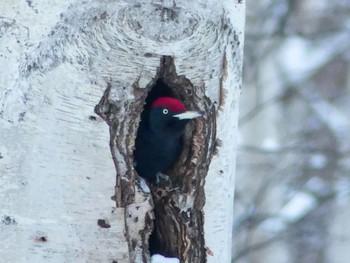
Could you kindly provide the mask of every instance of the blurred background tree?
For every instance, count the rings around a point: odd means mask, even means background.
[[[234,263],[345,263],[349,262],[350,234],[350,72],[350,6],[348,0],[304,0],[249,0],[247,4],[244,78],[240,110],[240,131],[236,186],[233,259]]]

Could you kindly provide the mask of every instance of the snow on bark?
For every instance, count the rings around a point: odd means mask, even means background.
[[[178,192],[165,194],[173,203],[169,214],[179,225],[183,235],[168,239],[170,248],[182,262],[229,262],[231,254],[235,139],[237,131],[238,96],[241,84],[244,8],[242,1],[195,1],[165,1],[161,3],[145,1],[56,1],[14,2],[5,6],[0,15],[1,33],[0,45],[2,70],[0,96],[0,161],[1,239],[5,245],[0,248],[0,255],[7,262],[147,262],[151,259],[147,249],[154,218],[152,195],[137,178],[133,166],[132,152],[140,115],[146,96],[158,76],[164,78],[186,105],[207,112],[204,120],[195,122],[187,137],[187,156],[182,155],[184,178],[179,175],[176,181],[182,183]],[[171,247],[174,242],[181,242],[175,250]],[[109,129],[96,113],[108,123]],[[111,194],[118,203],[112,203]]]

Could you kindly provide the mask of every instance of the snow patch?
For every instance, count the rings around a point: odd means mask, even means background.
[[[175,258],[167,258],[161,255],[157,254],[156,254],[151,257],[151,263],[180,263],[179,259]]]
[[[289,224],[294,223],[303,218],[307,214],[316,206],[318,202],[316,198],[310,194],[302,192],[299,192],[278,212],[276,216],[268,219],[262,222],[260,226],[261,228],[270,232],[276,233],[281,231],[285,229]]]
[[[277,138],[267,138],[263,141],[262,146],[263,147],[265,151],[275,151],[280,149],[280,146],[276,139]]]
[[[313,177],[305,184],[305,188],[306,188],[308,192],[312,192],[313,193],[317,196],[321,196],[327,194],[325,193],[329,192],[329,184],[324,180],[318,177]]]
[[[276,233],[277,233],[284,230],[287,226],[287,224],[282,218],[275,217],[271,218],[270,218],[262,222],[260,226],[258,227],[269,232]]]
[[[146,182],[144,178],[139,177],[139,182],[138,180],[139,184],[140,187],[144,193],[150,193],[150,189]]]
[[[325,156],[321,154],[314,154],[316,155],[312,155],[310,161],[310,165],[312,168],[319,169],[323,169],[327,164],[327,160],[326,156]]]
[[[297,84],[302,82],[309,77],[321,67],[345,49],[348,42],[347,40],[348,36],[345,34],[339,34],[328,39],[318,44],[298,36],[294,36],[287,38],[281,46],[279,51],[276,55],[278,64],[283,71],[284,75],[289,82]]]
[[[338,204],[343,205],[348,203],[350,199],[350,184],[349,180],[342,178],[338,180],[337,180],[335,184],[336,194],[336,200]]]
[[[310,104],[314,110],[323,121],[328,125],[328,127],[338,134],[342,132],[347,131],[350,129],[350,121],[347,115],[338,109],[338,108],[331,104],[323,100],[319,100],[315,103]]]
[[[299,193],[298,193],[283,207],[279,213],[279,215],[287,221],[290,222],[295,222],[302,218],[303,217],[316,206],[317,202],[317,199],[313,196],[309,194],[301,192]]]

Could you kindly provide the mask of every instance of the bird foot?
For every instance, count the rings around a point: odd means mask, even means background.
[[[158,188],[160,185],[160,183],[161,179],[162,179],[167,182],[168,182],[170,188],[173,189],[172,182],[169,176],[165,174],[158,172],[156,175],[156,184]]]

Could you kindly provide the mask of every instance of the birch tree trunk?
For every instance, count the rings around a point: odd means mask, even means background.
[[[0,7],[0,81],[0,254],[2,262],[148,262],[151,231],[161,242],[159,253],[186,262],[231,262],[231,251],[235,157],[235,144],[237,132],[238,97],[240,92],[243,49],[244,1],[100,1],[16,1],[3,2]],[[148,186],[146,182],[138,177],[133,167],[134,142],[141,114],[148,94],[160,78],[165,82],[174,94],[181,99],[188,108],[205,111],[204,118],[196,120],[186,133],[184,150],[178,162],[169,174],[176,188]]]

